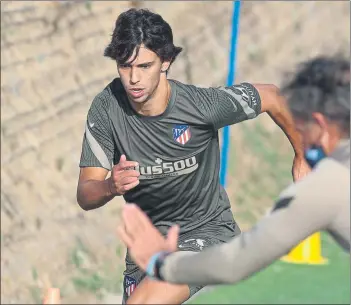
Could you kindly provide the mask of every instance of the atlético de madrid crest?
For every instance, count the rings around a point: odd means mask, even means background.
[[[184,145],[188,142],[191,138],[190,126],[186,125],[175,125],[172,130],[173,132],[173,139],[178,143]]]

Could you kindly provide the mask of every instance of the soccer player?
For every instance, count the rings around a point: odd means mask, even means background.
[[[286,134],[294,149],[293,175],[296,180],[310,170],[303,157],[302,143],[285,102],[274,85],[254,85],[247,83],[226,87],[212,88],[200,88],[167,78],[167,72],[182,48],[173,45],[172,30],[160,15],[144,10],[129,9],[117,18],[111,42],[105,50],[105,55],[115,61],[120,78],[116,78],[95,97],[88,112],[80,162],[81,168],[77,190],[77,201],[84,210],[92,210],[104,205],[116,196],[123,196],[127,203],[136,203],[150,218],[160,232],[165,235],[173,223],[181,225],[178,249],[186,251],[200,251],[210,245],[226,242],[241,232],[234,219],[226,192],[219,184],[219,149],[218,130],[224,126],[255,118],[262,112],[267,112]],[[202,285],[174,285],[166,283],[151,281],[133,261],[127,251],[124,277],[124,302],[131,304],[182,303],[201,289]]]
[[[260,221],[250,230],[234,238],[230,242],[208,248],[200,253],[176,252],[178,233],[177,227],[172,228],[167,239],[160,235],[144,213],[135,205],[125,206],[123,213],[124,226],[118,228],[119,235],[129,248],[132,257],[149,276],[172,283],[180,284],[199,285],[235,283],[246,278],[267,266],[286,253],[303,239],[320,230],[326,230],[346,251],[350,252],[350,63],[342,58],[319,57],[305,62],[292,80],[286,85],[285,89],[298,129],[302,136],[306,150],[305,157],[313,169],[311,173],[282,192],[271,213]]]

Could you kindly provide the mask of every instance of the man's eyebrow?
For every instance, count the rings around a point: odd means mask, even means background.
[[[149,65],[151,65],[156,61],[149,61],[151,62],[147,62],[141,63],[136,65],[137,67]],[[131,63],[125,62],[127,63],[120,63],[119,65],[123,66],[127,66],[130,67],[134,65]]]
[[[137,65],[138,67],[143,66],[150,65],[154,63],[154,61],[150,61],[150,62],[141,63]]]

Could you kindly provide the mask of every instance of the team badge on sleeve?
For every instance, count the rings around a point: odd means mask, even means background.
[[[188,125],[175,125],[172,130],[173,132],[173,139],[178,143],[184,145],[191,139],[191,135],[190,128]]]
[[[135,279],[131,277],[126,275],[124,279],[124,285],[125,293],[126,293],[129,298],[130,296],[135,289],[137,285],[136,281]]]

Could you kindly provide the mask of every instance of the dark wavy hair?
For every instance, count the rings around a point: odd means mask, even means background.
[[[350,131],[350,62],[341,55],[335,56],[320,56],[301,63],[293,77],[282,86],[282,93],[287,96],[288,103],[293,115],[307,121],[312,119],[312,113],[317,112],[322,113],[324,116],[338,124],[341,129],[349,135]]]
[[[173,62],[182,50],[182,48],[174,46],[172,30],[170,26],[159,14],[153,13],[146,9],[138,9],[132,8],[119,15],[116,21],[110,44],[106,48],[103,55],[116,61],[120,64],[124,64],[131,56],[135,48],[137,57],[141,43],[144,44],[146,48],[150,49],[158,55],[162,62],[167,61]]]

